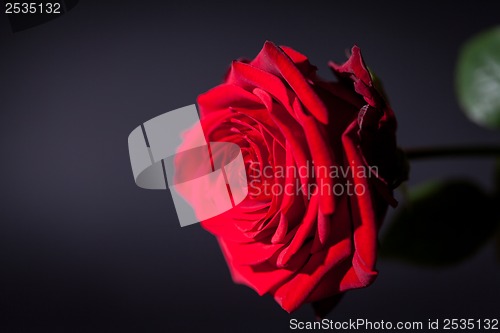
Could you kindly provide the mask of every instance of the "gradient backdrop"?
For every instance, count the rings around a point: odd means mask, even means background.
[[[198,225],[180,228],[169,192],[141,190],[134,184],[128,156],[127,138],[132,129],[156,115],[195,102],[196,96],[219,83],[230,61],[241,56],[254,57],[267,39],[293,47],[309,56],[323,77],[331,77],[326,64],[328,60],[345,61],[345,51],[355,43],[361,47],[368,65],[382,78],[399,121],[399,142],[402,147],[444,144],[500,143],[500,133],[482,129],[469,122],[458,109],[453,87],[453,74],[458,48],[464,40],[483,29],[500,23],[500,2],[473,1],[469,6],[456,2],[437,4],[433,2],[344,2],[234,2],[100,1],[82,0],[71,11],[50,22],[13,34],[5,14],[0,14],[0,332],[288,332],[289,319],[313,320],[313,311],[306,305],[290,317],[269,297],[259,297],[251,289],[233,284],[215,239]],[[392,321],[415,320],[427,322],[427,318],[498,318],[500,306],[500,264],[492,241],[475,256],[461,265],[433,271],[391,261],[379,261],[380,276],[372,287],[349,293],[329,318],[342,321],[351,318]],[[414,163],[411,185],[427,179],[466,175],[492,190],[492,160],[452,160]]]

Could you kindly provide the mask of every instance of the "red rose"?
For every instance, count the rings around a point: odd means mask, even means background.
[[[339,81],[333,82],[323,80],[316,75],[316,68],[309,63],[307,57],[288,47],[279,47],[267,41],[260,53],[251,61],[238,60],[233,62],[224,83],[199,96],[198,102],[203,129],[210,142],[224,141],[235,143],[242,149],[250,192],[243,202],[231,210],[203,222],[202,226],[217,237],[235,282],[250,286],[260,295],[268,293],[289,313],[308,301],[320,306],[332,303],[336,296],[348,290],[369,286],[376,277],[377,234],[389,204],[396,205],[391,192],[400,179],[401,165],[395,140],[396,122],[393,112],[381,93],[377,90],[372,77],[364,63],[358,47],[354,46],[350,58],[343,65],[329,64]]]

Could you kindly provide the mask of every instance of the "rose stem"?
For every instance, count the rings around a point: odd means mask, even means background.
[[[459,157],[470,156],[479,157],[492,156],[496,156],[500,157],[500,146],[470,146],[468,147],[437,147],[406,149],[405,153],[408,159],[412,160],[429,158],[442,157]]]

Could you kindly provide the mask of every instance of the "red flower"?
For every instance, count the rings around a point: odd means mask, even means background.
[[[315,303],[319,312],[324,313],[323,305],[333,304],[337,296],[348,290],[370,285],[376,277],[377,234],[389,204],[396,205],[391,192],[401,179],[402,169],[395,138],[396,122],[393,112],[384,97],[377,89],[357,46],[352,47],[352,54],[344,65],[329,64],[339,81],[331,82],[320,79],[307,57],[288,47],[279,47],[267,41],[260,53],[251,61],[233,61],[224,83],[199,96],[198,101],[203,129],[210,141],[223,141],[235,143],[242,149],[250,192],[245,200],[235,208],[203,222],[202,226],[217,237],[235,282],[250,286],[260,295],[268,293],[289,313],[308,301]]]

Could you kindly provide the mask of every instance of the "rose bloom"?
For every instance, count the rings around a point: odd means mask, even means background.
[[[217,238],[235,282],[249,286],[260,295],[270,293],[284,310],[292,312],[305,303],[313,303],[318,314],[324,315],[345,291],[370,285],[376,279],[377,235],[388,206],[396,204],[391,192],[403,178],[401,155],[396,145],[396,120],[390,106],[365,65],[358,47],[354,45],[349,59],[342,65],[328,64],[338,80],[330,82],[319,78],[307,57],[288,47],[266,42],[260,53],[252,61],[238,60],[233,62],[222,84],[199,96],[198,102],[202,126],[209,142],[233,142],[240,147],[244,160],[249,193],[241,203],[231,210],[202,222],[202,226]],[[359,189],[354,193],[324,190],[349,183]],[[289,170],[307,167],[309,172],[287,172],[283,177],[273,177],[271,170]],[[351,171],[334,178],[327,172],[313,171],[330,170],[332,166]],[[297,191],[297,187],[312,188],[310,184],[316,185],[317,191]],[[364,175],[356,170],[370,167],[374,172]]]

